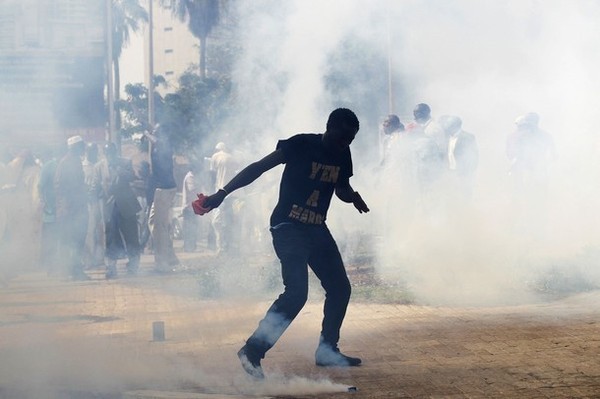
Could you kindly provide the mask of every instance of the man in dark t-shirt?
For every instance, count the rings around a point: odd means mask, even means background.
[[[172,272],[174,267],[179,265],[179,260],[174,251],[173,242],[170,233],[171,226],[170,213],[177,190],[177,186],[174,176],[174,169],[173,150],[171,145],[170,138],[164,130],[158,126],[153,134],[145,132],[146,137],[151,141],[150,161],[151,171],[149,178],[149,189],[152,194],[148,200],[150,208],[148,223],[152,239],[155,263],[155,271],[162,273]]]
[[[217,208],[228,194],[251,183],[265,172],[280,164],[285,164],[279,191],[279,200],[270,218],[274,249],[281,262],[284,291],[271,306],[257,328],[237,354],[246,373],[257,378],[264,378],[260,362],[298,314],[306,302],[308,293],[308,265],[319,279],[326,292],[321,337],[315,356],[317,366],[359,366],[361,359],[343,355],[338,348],[339,334],[351,293],[351,288],[339,250],[326,224],[327,212],[334,192],[342,201],[353,204],[361,214],[370,210],[359,194],[352,189],[348,180],[353,175],[351,155],[349,147],[359,130],[359,121],[351,110],[340,108],[330,113],[325,134],[300,134],[278,142],[276,150],[262,159],[247,166],[214,194],[206,198],[201,206],[206,209]]]

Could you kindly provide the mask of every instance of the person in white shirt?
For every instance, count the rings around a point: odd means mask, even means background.
[[[233,197],[225,201],[219,209],[216,209],[212,220],[212,224],[215,234],[215,245],[217,254],[221,254],[225,253],[231,249],[232,240],[233,216]],[[210,170],[213,176],[215,184],[214,187],[217,191],[223,187],[236,173],[239,167],[238,163],[223,142],[219,142],[215,147],[216,152],[212,156],[210,162]]]
[[[463,199],[470,198],[472,194],[475,178],[475,173],[478,167],[479,157],[478,147],[476,137],[472,134],[467,132],[462,129],[462,120],[458,116],[450,115],[446,115],[439,118],[439,123],[447,138],[447,150],[446,154],[447,168],[451,175],[454,175],[460,194]]]
[[[193,211],[191,204],[200,190],[198,179],[199,168],[197,161],[192,160],[190,163],[189,170],[183,179],[182,190],[183,240],[183,246],[184,252],[194,252],[197,248],[198,220]]]

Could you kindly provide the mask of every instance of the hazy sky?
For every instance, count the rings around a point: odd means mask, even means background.
[[[132,34],[130,37],[130,42],[127,47],[123,50],[121,62],[121,79],[122,85],[121,89],[122,91],[127,83],[137,83],[144,82],[145,73],[144,66],[144,59],[145,55],[144,48],[144,39],[142,29],[140,32]],[[143,28],[144,31],[147,28]]]

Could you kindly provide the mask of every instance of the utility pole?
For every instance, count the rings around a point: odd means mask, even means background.
[[[106,44],[107,58],[106,56],[107,63],[106,67],[107,75],[107,92],[108,114],[108,130],[104,138],[108,141],[117,141],[114,136],[115,126],[114,86],[113,63],[113,15],[112,0],[106,0]]]
[[[148,41],[148,121],[150,129],[153,129],[155,124],[154,101],[154,81],[153,79],[154,75],[153,52],[153,0],[148,0],[148,14],[149,18]]]
[[[154,82],[153,78],[154,74],[153,45],[153,0],[148,0],[148,15],[149,19],[148,40],[148,115],[149,133],[154,134],[155,119],[154,108]],[[153,173],[152,156],[151,158],[152,150],[152,140],[148,140],[148,150],[150,173]]]
[[[394,113],[393,94],[393,87],[392,89],[393,84],[392,75],[393,75],[392,68],[392,56],[391,33],[390,16],[390,12],[386,13],[387,27],[387,47],[388,69],[388,114]]]

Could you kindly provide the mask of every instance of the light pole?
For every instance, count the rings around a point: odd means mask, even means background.
[[[148,15],[149,19],[148,46],[148,121],[150,129],[153,129],[155,124],[154,103],[154,82],[153,77],[154,73],[153,56],[153,0],[148,0]]]
[[[393,95],[393,90],[392,85],[393,87],[392,74],[393,76],[392,65],[391,33],[390,16],[390,12],[386,13],[387,27],[387,47],[388,69],[388,114],[392,114],[394,112]]]
[[[148,15],[149,19],[148,40],[148,115],[149,133],[153,134],[154,132],[155,121],[154,108],[154,82],[153,77],[154,73],[153,56],[153,0],[148,0]],[[148,140],[148,147],[150,174],[153,170],[153,167],[151,159],[152,149],[152,140]]]
[[[113,15],[112,0],[106,0],[106,40],[107,58],[106,56],[107,63],[106,67],[107,75],[107,92],[108,114],[108,130],[105,137],[106,141],[116,141],[114,136],[115,126],[114,88],[113,63]]]

